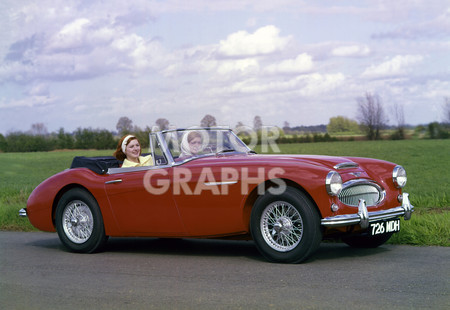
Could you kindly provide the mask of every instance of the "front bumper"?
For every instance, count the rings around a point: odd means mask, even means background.
[[[409,193],[403,193],[402,198],[402,206],[396,207],[391,209],[378,211],[368,212],[365,200],[362,199],[359,201],[358,212],[354,214],[349,214],[333,216],[322,219],[321,222],[322,225],[328,227],[339,227],[353,225],[360,225],[362,229],[366,229],[369,225],[370,221],[371,222],[387,219],[396,218],[400,216],[403,216],[405,220],[409,220],[413,211],[414,211],[414,206],[411,205],[409,199]]]

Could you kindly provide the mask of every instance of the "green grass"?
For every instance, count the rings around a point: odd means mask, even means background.
[[[278,145],[282,153],[370,157],[391,161],[404,166],[408,174],[408,182],[405,188],[406,192],[410,193],[410,200],[416,209],[410,221],[402,221],[402,228],[400,233],[394,235],[390,242],[398,244],[429,245],[450,246],[450,205],[449,201],[450,169],[450,140],[402,140],[400,141],[368,141],[285,144]],[[113,151],[93,151],[80,150],[76,151],[41,152],[35,153],[0,153],[0,230],[34,230],[28,220],[18,217],[18,210],[25,207],[27,198],[33,189],[41,182],[52,175],[69,167],[74,156],[92,156],[111,155]],[[261,150],[256,148],[257,153]]]
[[[97,151],[75,150],[73,151],[43,152],[29,153],[0,153],[0,230],[20,230],[29,231],[34,229],[27,219],[18,217],[18,211],[26,206],[26,202],[33,189],[40,183],[47,178],[65,169],[69,168],[74,156],[94,156],[111,155],[113,151]]]
[[[401,218],[401,229],[399,233],[393,235],[389,242],[389,243],[394,244],[426,245],[443,246],[450,246],[450,211],[436,212],[429,212],[429,210],[418,209],[413,215],[409,221],[405,221]]]

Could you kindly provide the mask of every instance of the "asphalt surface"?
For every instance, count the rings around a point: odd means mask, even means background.
[[[0,231],[0,309],[244,309],[450,309],[450,248],[440,247],[420,247],[385,245],[376,249],[353,249],[340,243],[322,243],[317,253],[305,263],[297,265],[275,264],[266,262],[250,241],[140,239],[111,238],[103,252],[95,254],[75,254],[67,252],[60,243],[56,233],[25,232],[10,232]]]

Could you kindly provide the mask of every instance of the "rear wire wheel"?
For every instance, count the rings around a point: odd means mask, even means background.
[[[268,192],[261,196],[257,199],[252,210],[250,225],[252,236],[258,249],[268,260],[273,262],[294,263],[300,263],[309,257],[318,247],[322,239],[322,235],[320,227],[320,217],[314,205],[306,195],[298,190],[288,187],[285,192],[279,195],[275,195]]]
[[[70,250],[74,252],[87,253],[93,253],[100,249],[105,243],[107,239],[104,228],[103,220],[99,206],[93,196],[85,190],[78,188],[70,190],[63,195],[57,205],[55,217],[56,222],[55,224],[58,235],[62,243]]]

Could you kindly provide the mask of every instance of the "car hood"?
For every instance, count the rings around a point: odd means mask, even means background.
[[[235,162],[242,161],[243,164],[248,161],[260,165],[269,165],[271,166],[281,164],[291,164],[293,165],[300,164],[325,168],[334,170],[337,165],[347,164],[354,168],[359,166],[351,159],[344,157],[317,155],[301,155],[279,154],[227,154],[222,156],[205,157],[192,161],[191,164],[208,164],[207,162],[218,164],[227,162],[231,157]]]
[[[256,154],[251,156],[253,160],[260,160],[273,162],[282,161],[288,161],[301,162],[306,164],[324,167],[331,169],[336,169],[335,166],[343,164],[350,165],[354,164],[357,168],[357,164],[354,161],[344,157],[331,156],[319,155],[292,155],[288,154],[278,155],[264,155]]]

